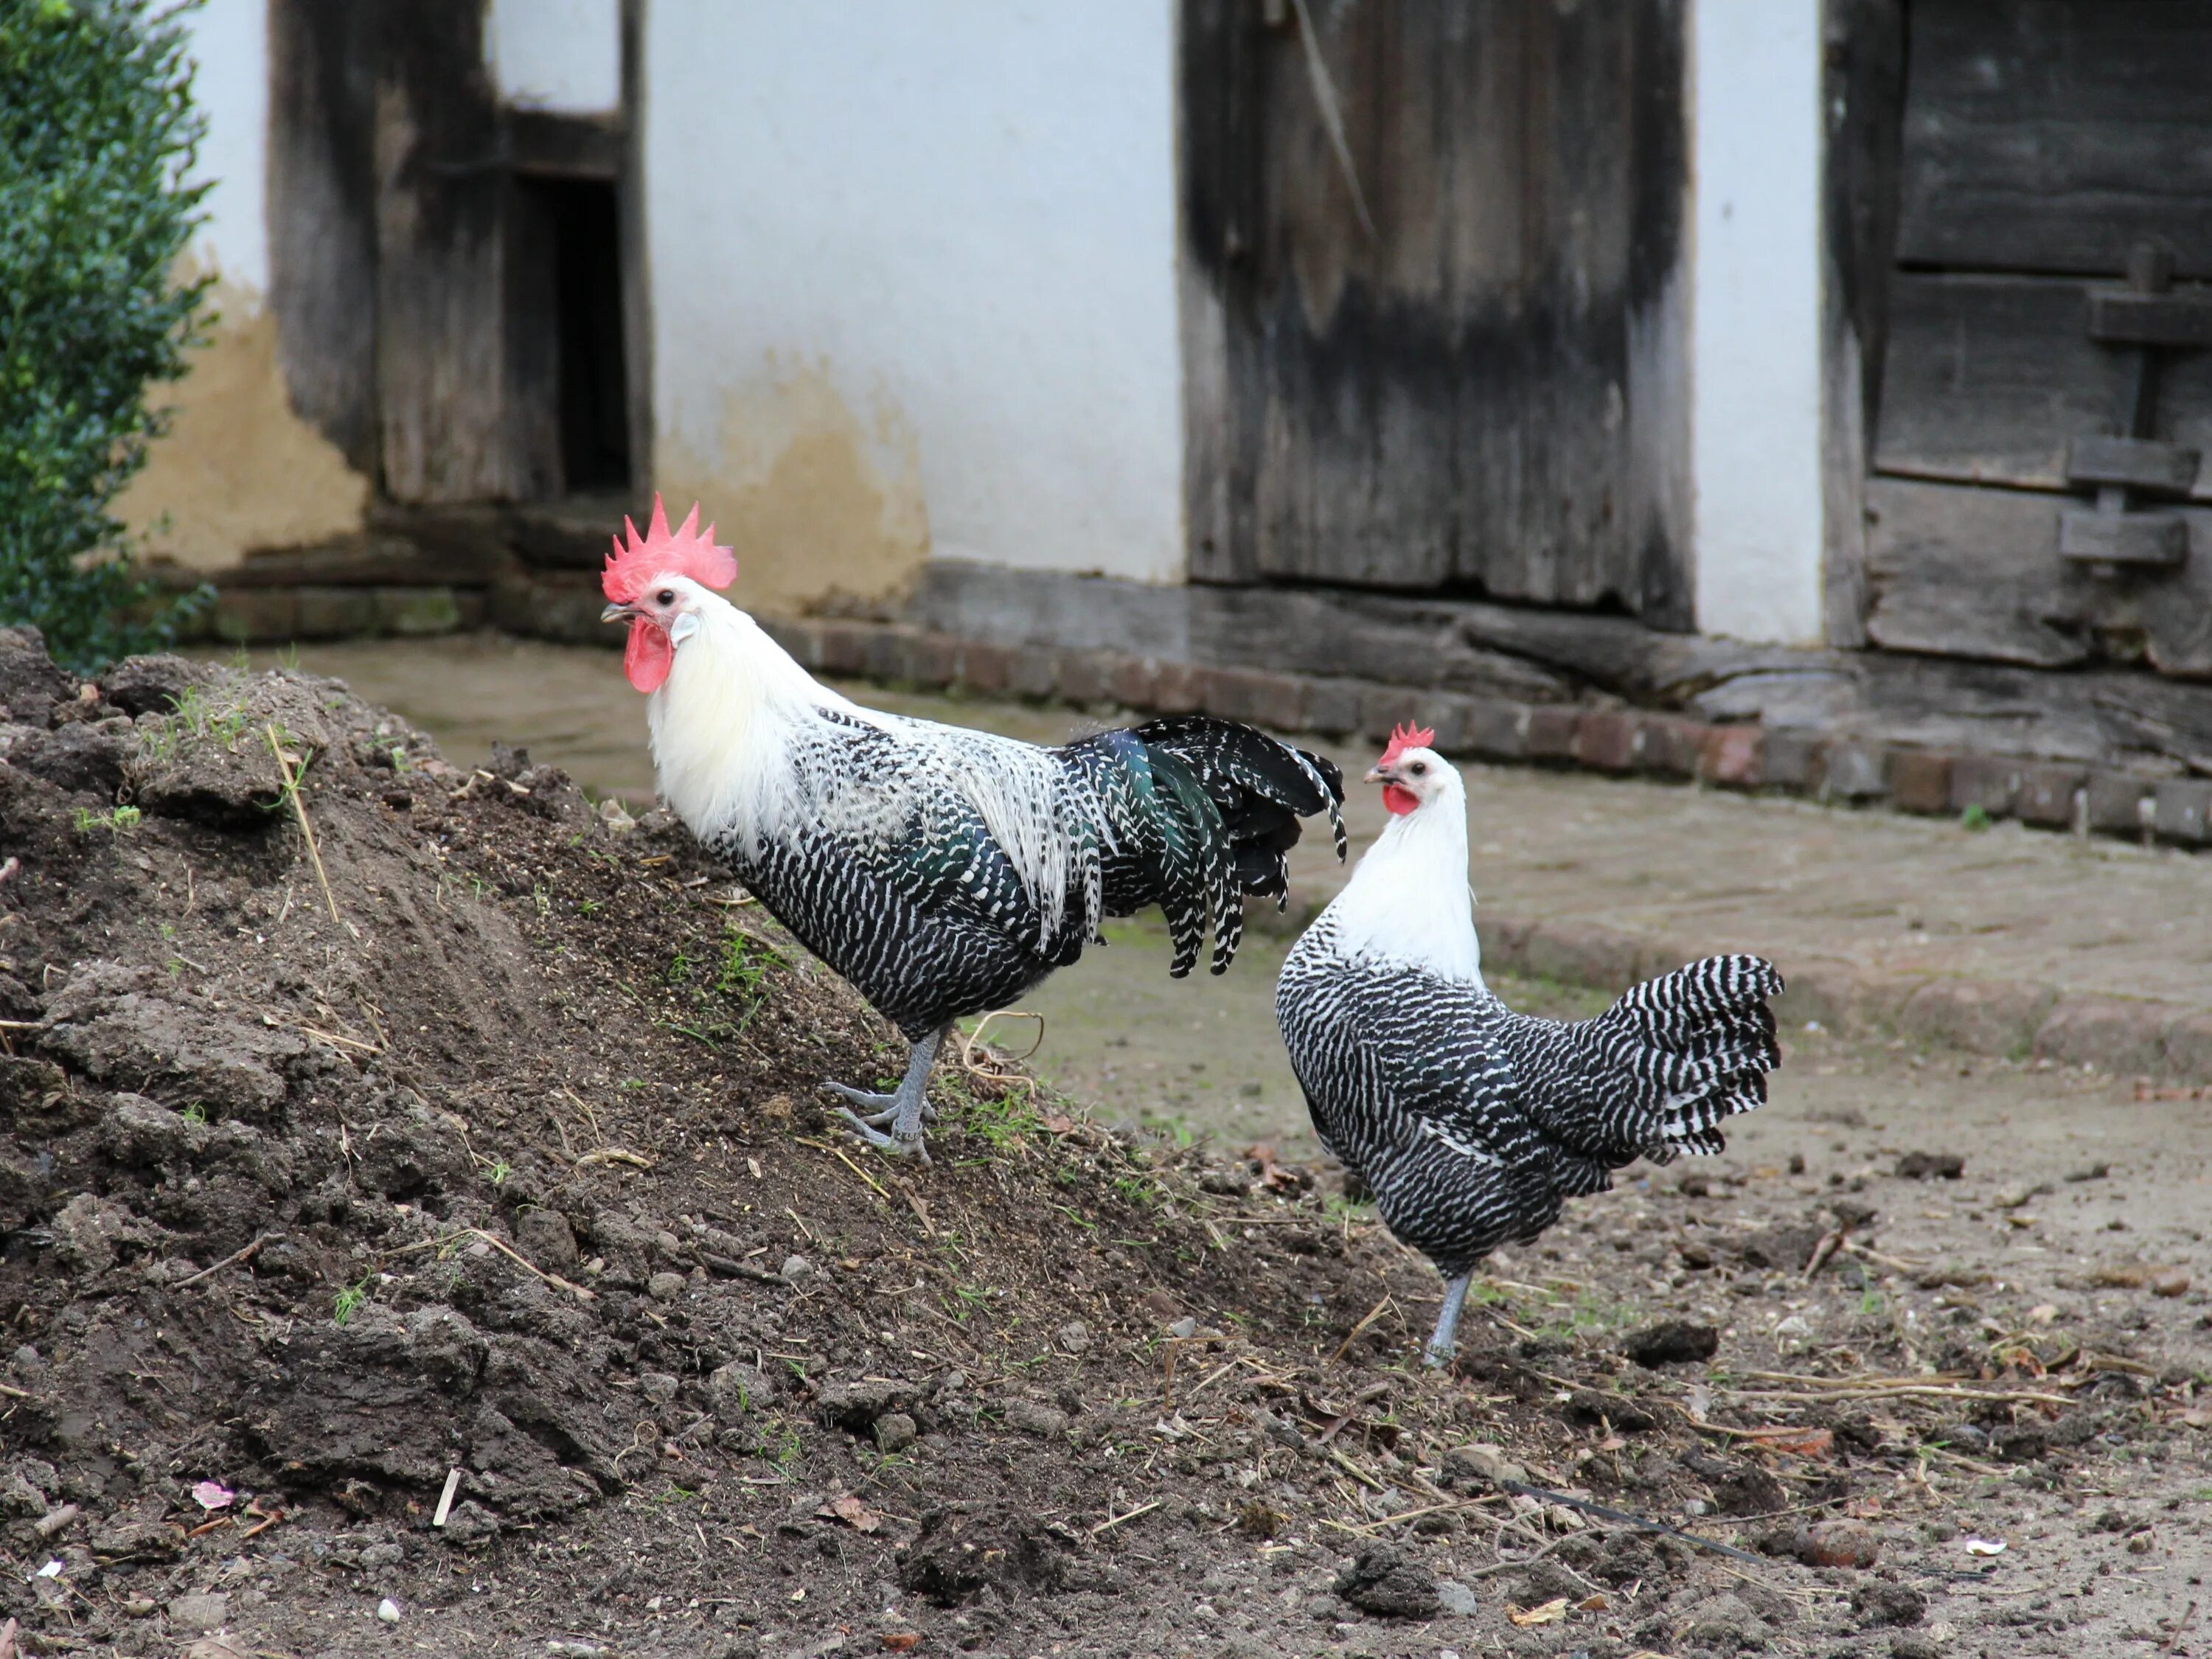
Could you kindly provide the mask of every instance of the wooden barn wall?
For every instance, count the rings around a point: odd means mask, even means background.
[[[2089,506],[2087,489],[2068,481],[2069,447],[2080,436],[2117,434],[2133,354],[2090,337],[2090,296],[2123,285],[2136,244],[2163,246],[2181,295],[2206,295],[2212,254],[2212,7],[2160,0],[1907,0],[1894,259],[1887,280],[1863,549],[1868,637],[1881,646],[2048,666],[2131,660],[2179,676],[2212,677],[2212,350],[2159,351],[2153,437],[2198,453],[2199,467],[2166,498],[2132,504],[2175,514],[2189,525],[2190,554],[2178,568],[2091,567],[2060,556],[2060,513]]]
[[[631,368],[626,400],[632,455],[649,454],[650,388],[635,142],[632,124],[507,110],[500,104],[485,63],[483,0],[270,0],[270,94],[268,200],[272,305],[279,319],[281,356],[291,402],[394,502],[423,505],[544,499],[562,493],[550,230],[523,181],[532,176],[619,179],[624,255],[623,327]],[[625,0],[625,107],[636,108],[640,0]]]
[[[1185,0],[1179,62],[1190,570],[1202,581],[1292,580],[1479,593],[1536,603],[1630,611],[1665,628],[1690,626],[1683,258],[1686,166],[1683,5],[1675,0],[1563,8],[1542,0],[1267,6],[1247,0]],[[1334,95],[1350,167],[1331,137],[1324,102]]]

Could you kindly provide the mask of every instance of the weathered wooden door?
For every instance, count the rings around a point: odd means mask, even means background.
[[[1629,611],[1662,626],[1689,627],[1682,250],[1686,155],[1682,0],[1183,0],[1180,83],[1188,500],[1193,576],[1213,581],[1296,580],[1437,591]]]
[[[2161,0],[1908,0],[1897,242],[1868,507],[1868,635],[1880,646],[2048,665],[2133,659],[2177,675],[2212,676],[2212,7]]]

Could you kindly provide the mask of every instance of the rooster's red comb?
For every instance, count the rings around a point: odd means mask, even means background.
[[[618,604],[632,603],[655,579],[670,574],[685,576],[712,590],[727,587],[738,574],[737,561],[730,550],[714,544],[714,527],[710,524],[703,533],[698,530],[699,508],[696,502],[680,528],[671,532],[660,497],[656,494],[651,520],[642,538],[629,517],[623,519],[627,541],[617,537],[603,574],[602,586],[607,599]]]
[[[1389,744],[1380,759],[1377,765],[1388,765],[1397,760],[1407,749],[1424,748],[1431,745],[1435,735],[1433,728],[1417,729],[1407,724],[1401,724],[1395,727]]]

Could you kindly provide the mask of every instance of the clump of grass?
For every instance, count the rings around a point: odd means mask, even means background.
[[[1991,828],[1994,821],[1985,808],[1977,803],[1966,807],[1960,815],[1960,827],[1968,832],[1982,832]]]
[[[362,1279],[342,1288],[334,1298],[332,1314],[334,1324],[343,1328],[369,1299],[369,1286],[374,1275],[365,1275]]]
[[[142,822],[143,813],[137,806],[120,805],[102,812],[94,812],[82,806],[76,809],[73,815],[73,826],[79,834],[89,834],[96,830],[105,830],[118,836],[133,834]]]

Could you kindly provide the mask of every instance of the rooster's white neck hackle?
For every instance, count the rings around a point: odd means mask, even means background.
[[[1480,951],[1474,922],[1464,786],[1455,769],[1433,759],[1435,793],[1411,812],[1395,816],[1362,858],[1344,889],[1323,914],[1335,929],[1340,951],[1355,959],[1410,963],[1449,979],[1480,984]]]
[[[781,817],[791,781],[788,746],[825,708],[872,721],[875,716],[812,679],[750,616],[707,589],[696,586],[697,629],[678,644],[666,679],[647,699],[648,724],[660,795],[695,835],[706,838],[715,830],[733,830],[750,838]]]
[[[808,822],[857,837],[890,842],[908,830],[911,801],[899,791],[839,788],[833,778],[803,786],[795,758],[803,746],[824,736],[822,715],[835,713],[930,749],[944,776],[965,795],[1039,907],[1043,945],[1059,933],[1072,883],[1085,882],[1086,915],[1099,903],[1097,854],[1075,858],[1060,814],[1067,804],[1066,785],[1048,750],[980,732],[957,732],[861,707],[817,682],[748,615],[710,591],[689,583],[697,593],[697,628],[678,643],[667,678],[648,698],[648,718],[659,794],[702,842],[733,834],[749,855],[787,830]]]

